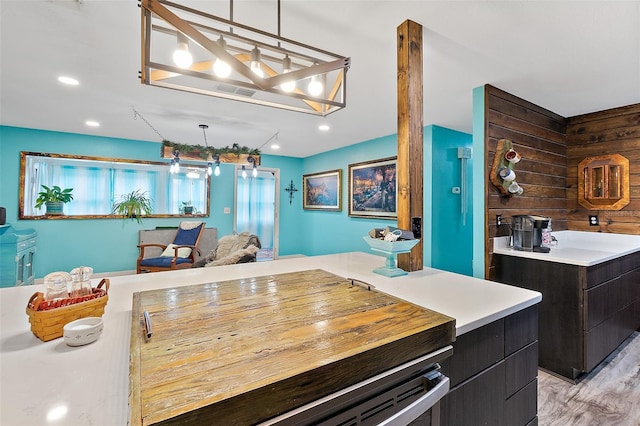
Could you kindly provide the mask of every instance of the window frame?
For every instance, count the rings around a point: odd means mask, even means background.
[[[165,162],[159,162],[129,159],[63,154],[20,151],[20,169],[18,203],[18,219],[25,220],[70,219],[122,219],[121,215],[111,214],[85,214],[41,215],[25,214],[25,190],[27,157],[44,157],[96,162],[88,166],[110,170],[114,167],[104,167],[105,163],[118,166],[123,171],[148,167],[150,171],[165,171],[168,175],[169,164]],[[210,202],[211,178],[207,173],[207,166],[194,164],[182,164],[182,172],[186,174],[187,170],[196,171],[204,176],[204,193],[200,202],[204,201],[204,211],[186,215],[179,213],[164,212],[145,215],[144,218],[198,217],[210,217]],[[136,165],[128,170],[127,165]],[[192,200],[176,200],[179,202]]]

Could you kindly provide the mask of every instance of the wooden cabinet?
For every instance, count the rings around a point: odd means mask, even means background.
[[[496,280],[502,282],[538,291],[544,295],[540,304],[539,335],[540,347],[539,366],[573,380],[590,371],[613,351],[635,330],[640,326],[640,251],[619,258],[588,267],[496,254]]]
[[[36,231],[32,229],[18,230],[9,225],[5,225],[0,228],[0,287],[7,287],[25,285],[29,285],[34,283],[34,264],[36,248]]]
[[[536,305],[459,336],[454,344],[453,356],[441,363],[443,374],[448,375],[451,381],[451,390],[441,401],[441,424],[452,426],[474,426],[478,425],[507,426],[523,426],[537,423],[538,309]]]
[[[629,160],[618,154],[610,154],[601,156],[587,157],[578,164],[578,202],[588,210],[620,210],[630,203],[629,184]]]

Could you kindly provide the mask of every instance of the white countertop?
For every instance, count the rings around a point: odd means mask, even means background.
[[[138,275],[116,276],[110,279],[109,300],[105,310],[103,334],[97,341],[86,346],[68,347],[61,338],[46,342],[39,341],[31,332],[25,309],[30,296],[37,291],[44,291],[43,285],[0,289],[0,424],[9,426],[54,424],[73,425],[123,426],[128,422],[128,393],[129,349],[132,293],[140,291],[313,269],[322,269],[347,278],[352,278],[372,284],[378,290],[455,318],[457,336],[537,303],[542,299],[540,293],[498,283],[428,268],[400,277],[388,278],[372,272],[373,268],[384,265],[385,258],[367,253],[355,252],[332,255],[283,259],[274,261]]]
[[[591,266],[629,254],[640,251],[640,235],[619,234],[577,231],[567,231],[551,232],[557,240],[557,245],[551,248],[550,253],[544,253],[521,251],[508,247],[508,237],[494,238],[494,253],[518,257],[582,266]]]

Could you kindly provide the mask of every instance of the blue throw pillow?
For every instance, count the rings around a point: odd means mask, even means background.
[[[179,228],[176,236],[174,240],[173,244],[178,245],[193,245],[195,244],[201,229],[204,224],[202,224],[194,228],[186,230],[181,228]]]

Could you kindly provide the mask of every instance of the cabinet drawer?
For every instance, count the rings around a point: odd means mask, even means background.
[[[35,246],[36,242],[36,238],[32,239],[31,239],[18,242],[16,246],[16,250],[19,252],[29,248]]]
[[[453,344],[454,349],[451,357],[441,363],[443,375],[444,374],[450,377],[451,387],[453,387],[494,364],[504,359],[504,319],[500,319],[487,325],[464,334],[460,335]]]
[[[529,424],[531,420],[535,419],[537,415],[537,379],[531,382],[525,387],[505,401],[505,425],[525,425]]]
[[[538,339],[538,304],[511,315],[505,318],[505,349],[504,353],[506,357]]]
[[[538,370],[538,342],[536,341],[510,356],[505,359],[505,394],[507,399],[531,382],[537,378]]]
[[[585,292],[584,331],[588,331],[605,321],[630,304],[640,299],[640,268],[626,273],[615,279],[590,289]]]

